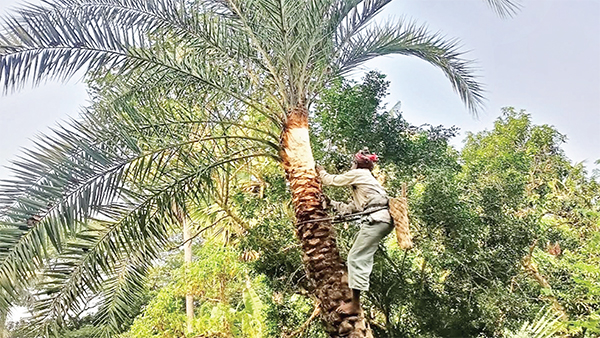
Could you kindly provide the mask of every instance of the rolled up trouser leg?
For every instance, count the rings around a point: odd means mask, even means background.
[[[390,223],[380,222],[374,222],[362,226],[348,255],[348,282],[351,289],[366,291],[369,289],[369,280],[373,265],[373,258],[381,239],[391,232],[393,227]]]

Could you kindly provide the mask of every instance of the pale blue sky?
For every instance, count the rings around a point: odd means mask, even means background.
[[[412,124],[455,125],[461,128],[462,134],[454,140],[453,144],[460,147],[466,131],[478,131],[491,128],[493,122],[499,115],[501,106],[512,106],[532,113],[534,123],[553,125],[569,138],[564,148],[567,154],[574,162],[585,161],[589,169],[595,160],[600,159],[600,0],[522,0],[524,7],[515,18],[500,19],[480,0],[395,0],[386,8],[381,17],[411,18],[447,36],[460,38],[469,58],[477,60],[482,82],[486,85],[488,102],[486,108],[478,118],[473,118],[452,90],[449,82],[439,70],[418,59],[398,56],[377,59],[368,63],[363,70],[377,69],[388,75],[391,81],[389,106],[402,100],[402,110],[407,120]],[[69,84],[49,83],[34,89],[27,88],[18,93],[0,97],[0,165],[4,166],[19,153],[19,148],[32,145],[30,139],[69,116],[77,116],[79,109],[87,100],[84,86],[73,79]],[[8,9],[23,1],[0,0],[0,15],[6,15]],[[0,178],[6,178],[8,171],[0,167]]]

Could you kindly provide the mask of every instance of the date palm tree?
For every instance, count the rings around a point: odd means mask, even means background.
[[[79,302],[95,296],[102,288],[99,282],[115,273],[142,275],[150,256],[155,256],[169,233],[165,228],[177,218],[172,212],[174,202],[185,208],[185,195],[201,196],[210,190],[212,176],[224,167],[260,157],[274,157],[281,163],[290,187],[307,274],[322,310],[322,318],[331,337],[362,337],[370,335],[362,316],[341,315],[334,309],[350,298],[344,263],[339,256],[330,222],[316,220],[327,216],[322,204],[323,196],[309,142],[308,123],[311,104],[331,79],[344,75],[372,58],[394,54],[415,56],[442,70],[471,113],[479,110],[483,101],[482,88],[454,40],[448,40],[411,21],[401,20],[376,24],[371,20],[392,0],[200,0],[191,2],[172,0],[54,0],[41,5],[28,5],[4,20],[0,30],[0,80],[5,90],[15,90],[32,81],[36,85],[47,79],[66,79],[81,71],[105,83],[115,80],[115,86],[102,93],[113,100],[104,113],[117,119],[127,115],[128,121],[96,121],[91,112],[86,123],[75,122],[40,143],[39,150],[17,166],[17,178],[3,185],[0,206],[3,227],[0,233],[0,307],[6,308],[34,278],[47,285],[47,295],[37,308],[50,319],[65,318]],[[140,285],[119,286],[118,281],[131,280],[120,276],[107,288],[116,294],[106,306],[113,311],[112,321],[124,316],[123,303],[132,302],[125,291]],[[187,111],[202,112],[181,120],[168,115],[169,107],[160,106],[164,100],[174,100]],[[511,14],[518,8],[514,0],[485,0],[502,15]],[[136,114],[145,108],[157,109],[155,118],[152,113]],[[127,108],[133,99],[138,104],[136,109]],[[191,125],[202,129],[196,135]],[[43,266],[48,272],[39,277]]]

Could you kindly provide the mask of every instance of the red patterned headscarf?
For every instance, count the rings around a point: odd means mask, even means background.
[[[355,154],[354,159],[357,165],[357,168],[365,168],[371,170],[373,169],[374,163],[378,161],[378,156],[375,154],[369,153],[368,149],[364,149]]]

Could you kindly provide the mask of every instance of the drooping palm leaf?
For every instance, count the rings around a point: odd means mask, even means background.
[[[223,21],[219,15],[200,7],[189,7],[179,1],[120,2],[116,1],[61,1],[45,6],[32,6],[19,12],[19,16],[7,19],[0,34],[0,71],[5,89],[15,89],[30,81],[36,84],[47,78],[67,79],[81,69],[97,74],[108,70],[131,83],[139,83],[139,74],[160,78],[163,85],[168,85],[169,78],[226,94],[249,104],[253,104],[247,95],[248,79],[240,68],[240,61],[258,62],[248,47],[244,47],[243,39],[230,39],[236,35],[236,27]],[[173,48],[153,48],[157,43],[156,39],[164,33],[173,40]],[[201,53],[185,52],[186,49],[203,51]],[[234,51],[238,56],[230,55]]]
[[[471,62],[462,58],[458,46],[458,40],[447,40],[438,34],[430,34],[424,26],[418,26],[412,22],[405,22],[401,21],[395,24],[372,25],[364,29],[359,33],[338,46],[340,57],[337,64],[340,73],[344,74],[361,64],[378,56],[396,54],[415,56],[428,62],[442,70],[458,94],[472,112],[477,112],[483,104],[483,90],[473,73]]]
[[[44,144],[55,145],[35,153],[21,166],[32,171],[22,170],[18,180],[6,183],[3,188],[7,197],[4,206],[4,228],[0,229],[0,234],[9,239],[14,228],[9,220],[23,214],[37,215],[23,236],[11,238],[12,242],[5,242],[4,260],[0,262],[3,276],[9,276],[8,272],[15,271],[17,275],[3,283],[4,289],[15,294],[16,285],[28,285],[27,276],[34,276],[43,265],[49,264],[41,276],[40,293],[35,308],[37,322],[48,324],[41,328],[46,332],[56,332],[68,314],[81,308],[87,300],[101,292],[103,281],[114,273],[114,268],[128,256],[140,251],[153,253],[148,258],[156,257],[172,232],[166,225],[174,223],[171,208],[173,201],[185,205],[185,199],[203,200],[210,196],[212,173],[224,164],[242,161],[257,156],[274,156],[278,148],[275,143],[247,134],[264,132],[254,127],[239,126],[226,120],[227,115],[211,114],[212,121],[205,115],[171,114],[171,121],[161,120],[154,110],[149,114],[131,107],[120,114],[110,114],[112,124],[92,116],[84,123],[73,122],[69,128],[62,129],[55,138],[46,138]],[[57,256],[45,252],[50,238]],[[26,196],[37,203],[19,203],[20,196]],[[42,208],[49,204],[62,206],[49,211]],[[80,203],[86,205],[85,213],[78,212]],[[96,219],[92,225],[85,223],[92,218]],[[40,239],[34,243],[29,238]],[[2,299],[8,304],[12,299]],[[17,261],[10,257],[21,257]]]
[[[143,302],[147,287],[146,283],[148,271],[152,264],[151,258],[157,258],[153,253],[147,254],[142,252],[136,255],[131,255],[121,264],[117,266],[113,275],[104,282],[103,288],[97,314],[96,324],[100,329],[97,336],[106,337],[110,337],[125,330],[127,325],[133,321],[135,314],[139,313],[139,307]]]
[[[514,15],[519,11],[522,6],[519,0],[484,0],[496,13],[502,17],[510,17]]]

